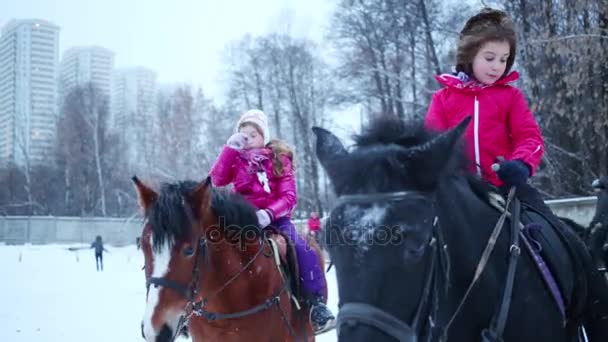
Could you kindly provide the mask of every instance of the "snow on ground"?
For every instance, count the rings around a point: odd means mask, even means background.
[[[69,251],[66,245],[40,245],[7,246],[0,244],[0,269],[2,273],[0,284],[0,341],[23,342],[43,341],[52,342],[76,342],[143,341],[140,334],[140,325],[145,303],[145,283],[142,269],[143,255],[133,246],[121,248],[106,247],[110,252],[104,254],[104,272],[96,272],[93,250]],[[337,285],[333,271],[327,274],[329,285],[329,307],[337,314]],[[318,336],[317,341],[324,342],[336,341],[335,331]],[[188,341],[182,338],[180,342]]]

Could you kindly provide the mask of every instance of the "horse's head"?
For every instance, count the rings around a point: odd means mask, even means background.
[[[145,216],[145,222],[141,240],[142,250],[144,254],[147,291],[147,304],[142,325],[142,334],[147,341],[172,341],[175,335],[186,305],[198,285],[195,275],[205,249],[205,231],[201,228],[210,225],[216,220],[210,211],[211,193],[211,186],[209,182],[198,183],[189,181],[172,184],[164,184],[159,194],[134,177],[133,179],[138,194],[139,204]]]
[[[241,272],[245,269],[239,263],[241,257],[254,249],[261,251],[260,244],[261,231],[257,221],[256,210],[244,197],[228,191],[213,189],[209,178],[201,183],[186,181],[170,184],[163,184],[159,194],[135,177],[133,179],[138,194],[139,204],[145,216],[145,222],[141,239],[141,247],[144,254],[147,291],[147,303],[142,325],[142,334],[147,341],[163,342],[172,341],[187,321],[196,306],[206,304],[207,300],[213,299],[211,304],[217,304],[217,297],[201,297],[211,292],[215,295],[231,282],[221,279],[221,272]],[[217,282],[221,282],[225,286],[218,288]],[[190,330],[193,337],[196,331]]]
[[[320,128],[312,128],[317,136],[317,155],[328,175],[338,198],[325,229],[325,242],[336,268],[341,306],[338,317],[339,339],[347,341],[416,341],[419,336],[424,335],[429,327],[428,318],[436,305],[434,295],[438,289],[432,279],[445,268],[446,259],[435,241],[438,237],[434,227],[437,217],[434,198],[437,184],[446,173],[462,166],[464,159],[460,153],[452,154],[469,120],[465,120],[454,130],[438,135],[428,132],[421,123],[407,125],[397,119],[382,117],[373,122],[368,130],[356,138],[357,145],[350,153],[332,133]]]

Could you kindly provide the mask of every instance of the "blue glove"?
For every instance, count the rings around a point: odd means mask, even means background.
[[[510,160],[508,161],[503,161],[499,163],[499,168],[496,172],[498,176],[506,186],[519,186],[526,183],[530,175],[530,170],[526,164],[520,160]]]

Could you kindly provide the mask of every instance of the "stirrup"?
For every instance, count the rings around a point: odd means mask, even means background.
[[[332,330],[336,328],[336,319],[334,318],[327,320],[327,321],[324,326],[320,327],[317,327],[314,332],[315,335],[319,335]]]
[[[313,310],[314,305],[311,305],[309,309],[309,321],[310,323],[313,327],[315,335],[321,334],[333,329],[336,327],[336,319],[332,312],[331,317],[332,318],[328,318],[322,326],[317,326],[313,320],[312,318]],[[321,303],[317,304],[323,306],[325,310],[329,311],[331,314],[331,312],[327,306],[327,305],[321,302]]]

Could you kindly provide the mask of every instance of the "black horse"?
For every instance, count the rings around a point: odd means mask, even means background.
[[[588,307],[587,284],[580,270],[572,281],[572,292],[564,294],[566,305],[564,317],[543,281],[530,254],[522,251],[515,271],[512,292],[504,294],[510,256],[519,254],[519,248],[509,248],[514,243],[508,227],[515,227],[507,219],[490,256],[478,280],[472,281],[492,232],[507,215],[490,204],[490,187],[470,175],[460,139],[468,120],[450,132],[435,134],[427,131],[420,122],[406,123],[392,117],[380,117],[371,123],[365,133],[357,137],[354,149],[349,152],[331,132],[320,128],[312,128],[317,136],[317,155],[328,175],[338,197],[324,230],[324,241],[336,268],[340,299],[338,319],[339,341],[492,341],[491,336],[497,325],[506,324],[502,336],[505,341],[576,341]],[[581,267],[582,257],[576,255],[564,268],[571,270]],[[608,336],[597,333],[591,341],[608,341]]]

